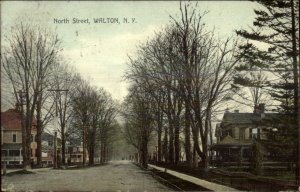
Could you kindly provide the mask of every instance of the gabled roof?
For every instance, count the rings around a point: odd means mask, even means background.
[[[4,129],[5,130],[21,130],[21,123],[22,117],[20,112],[14,109],[10,109],[4,112],[1,112],[1,125]]]
[[[2,126],[4,130],[22,130],[22,116],[21,112],[16,109],[10,109],[4,112],[1,112],[1,128]],[[32,125],[36,125],[36,122],[35,117],[32,122]]]

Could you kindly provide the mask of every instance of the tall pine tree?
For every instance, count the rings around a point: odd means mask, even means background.
[[[298,135],[299,119],[299,105],[298,101],[299,81],[299,50],[296,49],[299,48],[299,1],[293,0],[259,0],[255,2],[260,4],[262,8],[254,10],[256,17],[251,28],[247,30],[240,30],[236,31],[238,35],[246,39],[246,43],[240,46],[241,54],[244,54],[244,62],[236,70],[240,73],[234,78],[237,85],[243,86],[243,80],[241,74],[250,71],[264,71],[270,79],[263,83],[268,83],[267,89],[273,99],[279,102],[278,112],[284,114],[279,123],[273,123],[278,125],[277,137],[273,137],[273,143],[278,143],[288,141],[293,141],[293,149],[291,154],[294,158],[290,161],[299,162],[299,139]],[[296,171],[297,181],[299,178],[299,165],[297,162]],[[287,132],[291,134],[282,134],[279,136],[278,134]],[[281,149],[283,153],[285,149]]]
[[[260,71],[258,70],[268,71],[274,75],[271,76],[276,76],[278,81],[270,81],[271,90],[270,91],[271,96],[276,100],[281,101],[280,110],[289,113],[297,114],[298,98],[298,56],[297,45],[299,38],[297,23],[300,17],[294,13],[298,10],[299,2],[294,2],[294,0],[287,1],[277,0],[258,0],[260,1],[255,1],[263,6],[260,10],[254,10],[256,17],[253,26],[250,30],[238,30],[237,34],[248,40],[246,44],[240,46],[242,52],[244,56],[245,63],[238,68],[239,71],[248,70],[253,71]]]

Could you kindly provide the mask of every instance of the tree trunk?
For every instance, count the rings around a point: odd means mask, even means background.
[[[61,125],[61,138],[62,152],[61,150],[62,156],[62,165],[65,165],[65,158],[66,160],[65,156],[66,150],[65,148],[66,148],[65,144],[66,146],[65,131],[65,125],[63,122]]]
[[[298,126],[296,126],[299,130],[300,122],[300,113],[299,108],[300,110],[299,99],[299,89],[299,79],[298,66],[297,57],[298,53],[297,48],[297,44],[296,31],[297,33],[296,24],[296,19],[294,7],[294,0],[290,0],[291,4],[292,28],[291,34],[292,32],[292,46],[293,52],[292,56],[293,60],[293,70],[294,90],[294,109],[295,119],[297,119],[297,122],[296,122]],[[299,155],[299,151],[300,143],[299,139],[298,139],[296,145],[296,150],[297,148],[296,154],[297,152],[296,159],[296,164],[295,177],[297,182],[300,183],[299,179],[300,179],[299,174],[300,176],[300,171],[299,162],[300,160]],[[298,129],[298,136],[297,138],[299,138],[300,134]]]
[[[158,130],[158,149],[157,154],[158,152],[157,156],[158,154],[157,159],[158,160],[156,161],[161,162],[162,158],[162,144],[161,140],[162,136],[162,127],[159,127]]]
[[[171,120],[169,120],[169,161],[172,165],[174,162],[174,133],[173,126]]]
[[[83,130],[83,167],[86,163],[86,128],[84,125]]]
[[[42,97],[40,94],[39,97],[37,104],[36,111],[36,117],[37,121],[36,130],[37,128],[36,140],[35,138],[37,145],[36,153],[37,161],[37,166],[41,166],[42,158],[42,146],[41,144],[42,140],[41,135],[42,137],[42,129],[43,127],[41,117],[41,101]]]
[[[198,161],[196,149],[195,144],[193,147],[193,162],[192,163],[194,168],[198,167]]]
[[[168,153],[169,155],[168,148],[168,129],[169,128],[165,127],[164,134],[164,138],[163,149],[163,153],[164,161],[167,162],[169,161],[169,158]]]
[[[34,108],[30,109],[30,104],[27,102],[26,104],[26,108],[25,125],[25,134],[24,138],[25,140],[24,147],[26,147],[22,150],[24,150],[23,163],[23,168],[26,169],[30,169],[31,167],[31,133],[33,112]],[[27,97],[27,101],[30,100]]]
[[[162,158],[162,141],[161,143],[162,136],[162,113],[160,109],[158,109],[158,143],[157,141],[158,145],[158,149],[157,153],[158,157],[157,158],[158,162],[161,162]]]
[[[189,101],[187,100],[185,100],[185,149],[186,157],[186,161],[188,165],[188,166],[192,166],[191,150],[190,135],[190,110]]]
[[[27,120],[25,118],[23,104],[21,104],[21,117],[22,133],[22,151],[23,165],[23,169],[28,169],[28,161],[27,163],[28,159],[28,154],[27,150],[28,150],[26,143],[27,127],[26,129]]]
[[[96,127],[98,126],[94,125],[97,123],[92,123],[94,124],[92,130],[92,132],[90,134],[89,140],[90,138],[89,146],[90,144],[89,149],[90,149],[89,154],[89,165],[94,165],[95,150],[96,138]]]
[[[174,138],[175,154],[175,164],[177,165],[179,163],[180,155],[180,145],[179,138],[180,126],[179,117],[177,117],[174,127],[175,129]]]
[[[141,150],[142,154],[142,161],[141,163],[142,167],[147,168],[148,158],[148,140],[146,136],[144,135],[142,143],[142,152]],[[145,134],[144,132],[143,134]]]

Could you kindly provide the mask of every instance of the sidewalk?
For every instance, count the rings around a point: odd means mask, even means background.
[[[174,171],[161,167],[156,166],[154,165],[148,164],[148,168],[149,167],[162,171],[166,172],[181,179],[188,181],[197,185],[199,185],[213,191],[239,191],[239,190],[222,185],[214,183],[204,180],[185,174]]]

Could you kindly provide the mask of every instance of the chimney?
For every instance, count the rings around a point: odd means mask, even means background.
[[[254,108],[254,113],[256,113],[260,114],[265,112],[265,104],[264,103],[260,103],[257,107],[257,104]]]
[[[239,110],[236,109],[235,111],[234,109],[234,113],[239,113]]]
[[[260,113],[264,113],[265,111],[265,104],[264,103],[260,103],[262,104],[258,104],[260,105],[258,106],[260,111]]]
[[[225,111],[225,113],[229,113],[229,108],[226,108]]]

